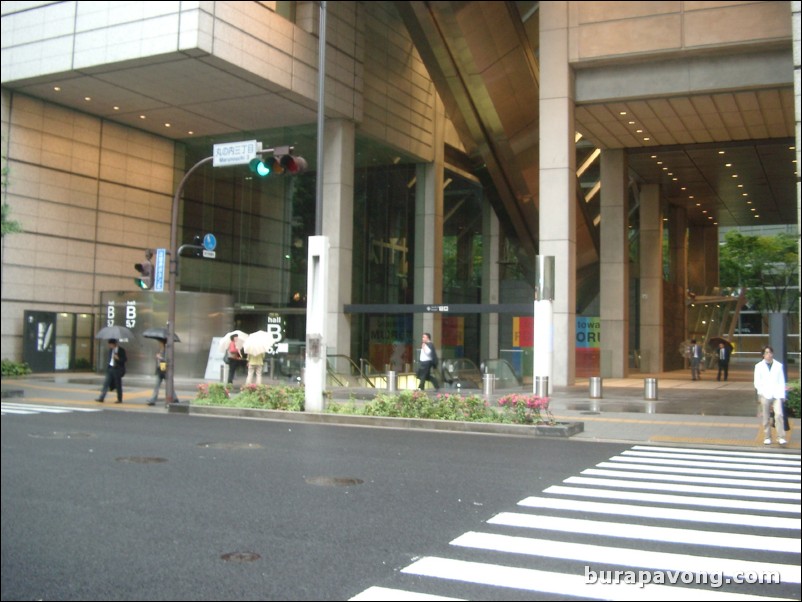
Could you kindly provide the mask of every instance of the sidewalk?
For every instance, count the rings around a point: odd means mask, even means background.
[[[573,440],[730,446],[777,451],[799,451],[799,419],[792,419],[787,445],[783,448],[776,444],[764,446],[750,374],[743,372],[730,373],[729,382],[718,382],[707,372],[701,381],[691,381],[688,374],[682,372],[656,375],[639,375],[624,379],[603,379],[601,399],[590,399],[588,379],[578,379],[574,386],[554,389],[551,396],[551,410],[557,422],[583,422],[585,431],[571,436]],[[100,404],[93,401],[102,385],[102,377],[91,373],[57,373],[5,378],[1,382],[3,401],[99,408],[120,411],[142,411],[164,413],[166,408],[160,403],[153,407],[145,405],[155,383],[154,377],[132,375],[125,378],[125,400],[123,404]],[[176,379],[175,386],[182,410],[186,411],[202,379]],[[337,388],[330,391],[332,400],[344,402],[354,399],[371,399],[378,389]],[[657,400],[644,400],[645,377],[657,378]],[[495,391],[492,400],[513,391]],[[471,423],[462,423],[462,432],[471,431]],[[355,417],[354,424],[365,424],[365,417]],[[346,416],[339,415],[338,422],[348,421]],[[298,419],[315,419],[311,414]],[[481,395],[482,391],[462,391]]]

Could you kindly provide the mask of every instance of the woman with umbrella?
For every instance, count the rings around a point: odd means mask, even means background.
[[[155,356],[155,372],[157,380],[151,398],[147,401],[147,405],[154,406],[158,398],[160,388],[166,377],[167,371],[166,342],[167,342],[168,332],[166,328],[151,328],[144,331],[142,337],[153,339],[159,341],[159,349]],[[174,337],[174,342],[181,342],[176,333]],[[179,403],[177,396],[171,403]]]
[[[229,385],[233,384],[233,380],[236,372],[237,367],[244,365],[245,359],[240,350],[240,346],[238,340],[239,335],[236,333],[232,333],[229,338],[230,340],[227,350],[226,355],[227,362],[229,366],[229,372],[227,382]]]

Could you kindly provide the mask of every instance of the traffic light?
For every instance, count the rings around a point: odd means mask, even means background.
[[[140,278],[135,278],[134,281],[140,289],[148,290],[153,288],[154,273],[153,266],[150,262],[145,263],[136,263],[134,266],[141,276]]]
[[[279,175],[286,172],[292,174],[300,173],[306,170],[307,164],[306,160],[299,156],[294,155],[289,152],[288,147],[284,147],[280,149],[285,154],[279,154],[279,149],[276,149],[273,156],[256,158],[250,161],[249,166],[252,172],[261,177],[265,177],[271,174]]]

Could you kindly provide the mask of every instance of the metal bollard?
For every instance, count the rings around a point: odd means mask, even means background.
[[[604,396],[602,395],[603,389],[602,377],[590,377],[589,382],[589,397],[592,399],[600,399]]]
[[[495,388],[495,375],[493,374],[487,373],[483,375],[483,388],[484,396],[487,397],[491,396],[494,392]]]
[[[387,392],[393,393],[397,392],[397,372],[390,370],[386,372]]]
[[[541,397],[548,397],[549,393],[549,376],[535,376],[534,379],[534,395]]]
[[[644,400],[658,400],[658,384],[656,378],[644,378]]]

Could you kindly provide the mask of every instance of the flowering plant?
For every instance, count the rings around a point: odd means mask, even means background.
[[[521,424],[554,424],[554,419],[549,409],[549,398],[536,395],[531,395],[516,393],[502,396],[498,401],[499,406],[512,413],[513,422]]]

